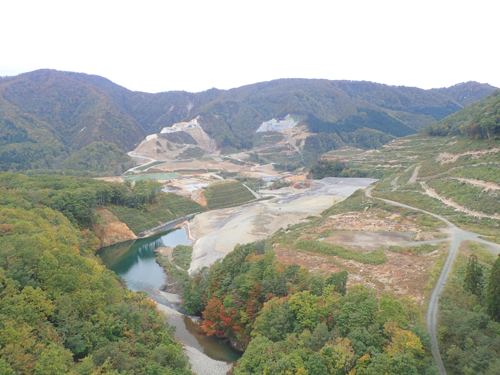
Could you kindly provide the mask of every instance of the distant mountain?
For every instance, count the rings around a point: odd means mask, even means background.
[[[497,90],[492,93],[481,100],[470,104],[459,111],[426,128],[426,132],[430,135],[436,135],[441,136],[462,134],[468,136],[480,138],[489,138],[500,137],[500,90]]]
[[[479,99],[495,90],[491,85],[470,82],[443,89],[424,90],[416,88],[390,86],[368,82],[316,80],[312,79],[283,79],[249,85],[229,90],[212,89],[199,93],[177,91],[154,94],[130,91],[102,77],[84,74],[49,70],[40,70],[11,77],[0,78],[0,170],[54,169],[68,157],[93,142],[110,142],[125,151],[133,150],[148,134],[157,133],[164,127],[200,116],[199,121],[206,133],[216,140],[217,146],[232,149],[247,149],[253,146],[256,131],[262,122],[292,114],[306,125],[311,115],[331,126],[330,133],[349,127],[358,131],[365,128],[395,136],[408,134],[456,112],[471,100]],[[116,162],[123,163],[120,155]]]
[[[476,82],[465,82],[467,83],[462,83],[446,88],[433,89],[429,91],[434,91],[439,92],[451,98],[463,106],[470,104],[479,100],[490,94],[495,88],[487,84],[483,84]]]

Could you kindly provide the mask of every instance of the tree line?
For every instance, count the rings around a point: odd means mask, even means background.
[[[272,373],[295,374],[348,374],[371,375],[388,373],[393,374],[433,374],[437,372],[430,351],[430,342],[418,308],[410,299],[400,299],[388,294],[377,297],[374,291],[362,286],[353,286],[347,291],[348,272],[344,271],[327,276],[315,274],[295,264],[287,265],[277,261],[270,242],[262,241],[240,246],[209,268],[204,268],[184,283],[183,297],[185,310],[190,314],[201,313],[203,317],[202,329],[209,335],[228,338],[247,348],[234,369],[234,374],[261,374]]]

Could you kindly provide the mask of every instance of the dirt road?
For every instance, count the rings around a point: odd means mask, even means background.
[[[314,180],[315,186],[309,189],[297,190],[285,197],[279,197],[272,200],[256,202],[247,206],[242,206],[207,212],[196,216],[192,226],[193,236],[197,239],[193,249],[193,259],[189,271],[191,273],[198,269],[211,264],[233,250],[237,244],[244,244],[266,238],[282,228],[299,223],[309,216],[317,215],[329,208],[334,204],[352,194],[355,190],[365,188],[377,180],[372,179],[326,178],[322,180]]]
[[[427,330],[431,338],[431,345],[434,358],[441,374],[447,375],[447,371],[444,367],[440,353],[437,341],[438,305],[439,299],[450,273],[461,243],[467,240],[478,242],[487,245],[486,249],[494,254],[500,254],[500,245],[479,238],[480,234],[469,232],[457,227],[442,216],[394,201],[373,197],[371,194],[372,186],[366,190],[367,197],[378,199],[390,204],[422,212],[432,216],[444,222],[447,226],[450,237],[444,240],[450,241],[450,246],[449,253],[430,299],[428,307],[426,320]]]

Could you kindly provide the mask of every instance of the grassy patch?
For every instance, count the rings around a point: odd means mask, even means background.
[[[500,197],[497,193],[491,192],[484,192],[483,188],[475,186],[455,180],[449,179],[444,180],[433,180],[428,183],[430,187],[434,188],[437,193],[452,200],[461,205],[473,210],[490,214],[495,214],[500,212]]]
[[[178,245],[173,249],[172,257],[173,256],[174,263],[185,270],[188,270],[190,266],[192,259],[193,246]]]
[[[495,243],[500,244],[500,237],[492,236],[479,236],[479,238]]]
[[[216,169],[177,169],[179,170],[174,170],[175,173],[184,174],[194,174],[211,173],[215,173],[219,171]]]
[[[217,174],[225,179],[229,178],[233,178],[237,176],[238,174],[238,172],[232,172],[222,171]]]
[[[175,173],[161,173],[157,174],[143,174],[137,175],[135,174],[122,177],[126,180],[134,181],[143,180],[166,180],[176,178],[180,177],[179,176],[179,175]]]
[[[491,162],[485,165],[476,165],[466,166],[452,170],[442,175],[441,177],[453,177],[473,179],[486,181],[495,183],[500,184],[500,173],[498,172],[500,168],[500,163],[495,163]]]
[[[438,219],[433,216],[426,214],[422,214],[417,218],[416,223],[419,227],[420,228],[425,231],[429,231],[433,232],[439,230],[437,229],[442,228],[446,226],[446,224],[442,221]]]
[[[190,147],[185,150],[175,158],[178,159],[184,159],[197,158],[201,157],[205,155],[205,151],[202,149],[198,147]]]
[[[183,286],[185,282],[189,281],[189,275],[187,271],[179,269],[169,261],[167,257],[160,254],[156,252],[156,260],[158,264],[162,267],[167,275],[168,281],[168,285],[167,283],[165,289],[169,292],[181,294],[183,289]]]
[[[440,247],[440,245],[424,244],[417,246],[396,246],[392,245],[387,247],[388,251],[400,253],[406,252],[410,252],[416,254],[423,254],[430,253],[436,250]]]
[[[497,255],[495,255],[485,250],[485,246],[486,245],[475,242],[469,241],[467,243],[467,251],[469,254],[477,256],[478,260],[482,263],[492,266],[496,259],[497,259]]]
[[[309,251],[323,254],[336,256],[343,259],[354,260],[361,263],[378,265],[386,262],[387,258],[381,249],[373,251],[374,252],[365,253],[358,251],[350,250],[340,246],[314,240],[299,240],[293,245],[295,249]]]
[[[212,184],[204,188],[204,194],[207,200],[207,207],[210,209],[217,209],[241,204],[245,203],[255,198],[253,194],[245,187],[240,182],[234,181],[229,182],[225,181],[221,181]]]
[[[392,200],[441,215],[454,215],[455,213],[454,209],[447,206],[443,203],[437,199],[415,192],[409,191],[401,192],[403,191],[398,191],[390,193],[377,191],[376,196],[387,199]]]
[[[166,162],[164,161],[155,161],[155,162],[145,165],[141,166],[137,168],[136,169],[136,170],[143,171],[149,168],[158,165],[163,164]]]
[[[255,191],[262,187],[266,185],[265,181],[260,178],[244,177],[237,177],[236,180],[246,185],[251,189]]]
[[[275,234],[272,239],[273,243],[288,244],[293,244],[302,234],[301,232],[297,231],[292,232],[290,231],[285,231],[281,230],[276,233]]]
[[[247,163],[231,158],[227,158],[226,156],[225,160],[229,161],[229,163],[237,165],[244,165]]]
[[[144,211],[123,206],[112,206],[108,208],[137,235],[142,232],[155,227],[161,224],[186,215],[190,213],[206,211],[204,207],[193,201],[173,193],[166,193],[160,195],[158,203],[150,206]]]
[[[448,246],[442,247],[443,251],[439,255],[434,261],[431,268],[428,273],[428,280],[423,290],[424,294],[425,302],[422,308],[424,312],[427,309],[428,303],[433,290],[438,279],[447,257],[448,253]]]
[[[275,181],[269,186],[268,187],[269,190],[275,190],[280,189],[284,187],[289,187],[291,184],[288,182],[283,180],[283,179],[279,179]]]
[[[355,192],[345,200],[334,205],[328,209],[322,212],[322,216],[325,217],[342,213],[347,212],[361,212],[367,207],[371,206],[374,200],[366,197],[364,190],[358,190]]]

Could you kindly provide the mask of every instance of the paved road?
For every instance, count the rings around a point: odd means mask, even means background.
[[[450,236],[446,241],[450,241],[450,246],[449,253],[435,287],[430,299],[427,312],[426,322],[427,330],[431,338],[432,353],[441,374],[447,375],[446,369],[444,368],[437,341],[438,305],[440,295],[445,285],[460,246],[463,241],[469,240],[488,245],[485,249],[494,254],[500,254],[500,245],[479,238],[480,234],[469,232],[457,227],[442,216],[394,201],[380,198],[373,197],[371,194],[372,186],[366,190],[367,197],[380,200],[390,204],[422,212],[437,218],[442,221],[447,225]]]

